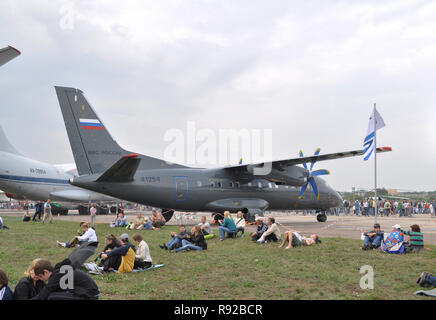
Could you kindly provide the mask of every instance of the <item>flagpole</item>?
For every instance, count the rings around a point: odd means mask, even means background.
[[[374,109],[373,113],[374,121],[374,181],[375,201],[375,209],[374,224],[378,223],[377,222],[378,205],[377,188],[377,164],[376,157],[377,152],[376,133],[377,129],[376,122],[376,103],[374,103]]]

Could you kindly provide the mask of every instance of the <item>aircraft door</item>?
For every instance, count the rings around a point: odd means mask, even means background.
[[[188,177],[176,177],[174,178],[175,182],[175,201],[186,201],[188,198]]]

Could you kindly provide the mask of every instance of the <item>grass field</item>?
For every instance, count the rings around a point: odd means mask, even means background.
[[[341,238],[324,238],[322,244],[311,247],[303,247],[286,250],[277,248],[277,244],[270,243],[261,245],[254,243],[248,238],[229,239],[221,243],[216,237],[208,242],[209,251],[173,253],[160,249],[158,245],[169,240],[169,231],[177,231],[178,227],[168,227],[157,231],[139,231],[144,237],[150,247],[153,263],[163,263],[166,267],[144,272],[119,275],[114,273],[101,276],[93,276],[101,291],[101,299],[261,299],[265,300],[278,299],[426,299],[413,296],[413,292],[421,288],[414,282],[422,271],[435,272],[436,246],[429,245],[430,250],[417,254],[403,255],[390,255],[374,251],[361,251],[361,241]],[[56,246],[56,240],[68,241],[79,227],[77,222],[57,221],[52,225],[44,225],[35,222],[23,223],[19,218],[7,217],[3,220],[10,230],[0,230],[0,268],[8,274],[12,290],[34,258],[44,258],[56,263],[67,257],[72,250]],[[362,265],[371,265],[374,269],[374,290],[362,290],[359,285],[361,275],[359,271]],[[113,233],[118,236],[127,231],[120,228],[114,229],[99,223],[95,228],[100,241],[98,252],[103,248],[104,234]],[[133,235],[134,231],[128,231],[129,236]],[[213,230],[217,236],[219,230]]]

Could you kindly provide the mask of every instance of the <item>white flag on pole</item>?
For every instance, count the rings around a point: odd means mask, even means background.
[[[364,147],[363,151],[364,161],[368,160],[372,158],[375,151],[375,143],[374,139],[375,131],[376,130],[383,128],[385,125],[384,121],[376,109],[374,107],[374,110],[369,119],[369,123],[366,136],[364,140]],[[374,128],[374,117],[375,115],[376,125],[374,130]]]

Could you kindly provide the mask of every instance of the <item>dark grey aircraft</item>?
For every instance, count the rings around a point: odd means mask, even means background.
[[[319,155],[320,149],[316,151],[314,156],[304,157],[300,150],[300,158],[272,161],[269,173],[261,175],[256,174],[265,164],[247,164],[210,169],[193,168],[177,164],[170,164],[163,160],[131,152],[121,148],[111,136],[80,90],[66,87],[55,87],[79,175],[69,180],[72,185],[105,194],[128,201],[161,208],[183,211],[199,211],[222,212],[226,210],[233,212],[241,210],[251,218],[256,214],[262,215],[266,209],[275,210],[315,209],[318,213],[318,221],[326,221],[325,211],[330,208],[341,206],[342,197],[319,176],[330,173],[325,169],[312,171],[314,162],[362,155],[362,150]],[[391,148],[377,148],[377,152],[391,151]],[[309,188],[313,192],[305,193]],[[310,162],[310,168],[305,164]],[[301,163],[304,167],[296,166]]]

